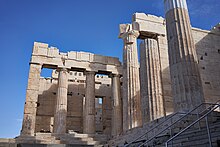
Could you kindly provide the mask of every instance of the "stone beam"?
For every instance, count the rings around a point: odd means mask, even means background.
[[[166,34],[166,29],[165,22],[164,18],[151,15],[143,13],[135,13],[132,18],[132,25],[133,29],[140,32],[140,34],[139,38],[143,39],[148,38],[156,38],[158,34],[159,35],[165,36]]]
[[[76,52],[72,51],[67,53],[61,53],[57,48],[53,47],[48,47],[48,44],[41,43],[35,42],[34,45],[31,61],[31,63],[44,65],[43,66],[45,67],[55,69],[53,68],[60,67],[64,67],[68,69],[82,69],[85,71],[94,71],[118,74],[122,75],[122,69],[121,64],[118,58],[111,57],[92,54],[93,53],[81,52]]]

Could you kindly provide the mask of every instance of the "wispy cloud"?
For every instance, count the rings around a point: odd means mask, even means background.
[[[202,16],[204,17],[215,14],[215,11],[219,9],[220,5],[220,4],[219,0],[189,0],[187,1],[189,10],[191,16],[195,16],[196,18],[196,16],[200,17]]]

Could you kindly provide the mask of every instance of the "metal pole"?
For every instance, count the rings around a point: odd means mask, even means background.
[[[212,147],[211,135],[210,132],[208,120],[208,116],[205,117],[207,130],[209,142],[209,146]]]
[[[198,127],[200,131],[201,129],[200,122],[198,122]],[[197,108],[197,119],[199,119],[199,113]]]

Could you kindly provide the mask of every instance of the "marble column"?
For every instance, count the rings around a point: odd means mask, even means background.
[[[198,68],[198,62],[194,43],[192,33],[188,11],[187,7],[186,0],[164,0],[166,17],[167,36],[168,42],[168,47],[170,67],[172,86],[173,95],[174,101],[174,111],[188,111],[203,102],[204,100],[202,87],[201,80]]]
[[[86,134],[95,134],[95,72],[91,71],[87,71],[85,72],[86,76],[86,84],[85,101],[85,107],[83,114],[84,114],[83,123],[83,133]]]
[[[119,133],[122,133],[122,103],[121,96],[120,75],[116,75],[114,74],[110,77],[112,77],[112,94],[113,104],[112,109],[113,107],[112,112],[112,136],[116,136],[121,134]]]
[[[141,107],[140,96],[140,89],[139,68],[138,58],[137,45],[137,37],[139,36],[139,32],[132,30],[129,31],[124,33],[119,36],[123,39],[124,43],[123,56],[123,131],[126,131],[132,128],[134,128],[142,125]]]
[[[67,101],[68,83],[68,73],[67,69],[63,68],[59,69],[58,68],[59,73],[58,78],[58,84],[57,97],[55,106],[54,123],[54,133],[59,134],[67,133],[66,132],[66,126],[67,108]]]
[[[35,134],[36,113],[37,109],[38,94],[40,81],[40,77],[42,65],[38,64],[31,63],[30,65],[28,83],[26,93],[26,98],[24,110],[24,114],[22,126],[21,135],[28,136],[34,136]]]
[[[146,39],[141,43],[140,50],[140,76],[141,82],[140,80],[141,86],[141,94],[142,114],[142,118],[145,123],[159,118],[165,116],[165,111],[163,94],[162,87],[162,77],[160,61],[160,56],[159,51],[158,44],[157,40],[153,39]]]

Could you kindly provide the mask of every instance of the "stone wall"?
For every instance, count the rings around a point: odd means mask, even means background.
[[[85,75],[81,72],[72,72],[72,70],[69,74],[68,86],[67,121],[67,131],[72,130],[76,132],[82,133],[83,129],[83,99],[85,95]],[[36,124],[36,128],[35,132],[45,131],[46,132],[53,132],[53,126],[54,108],[57,90],[57,83],[58,73],[54,70],[51,78],[47,78],[41,77],[40,82],[40,87],[38,99],[37,117]],[[96,90],[95,88],[96,102],[96,132],[100,133],[109,134],[111,133],[111,104],[111,78],[105,75],[96,75],[95,79],[95,83]],[[98,98],[103,98],[102,104],[99,104]],[[100,121],[97,120],[100,119]]]

